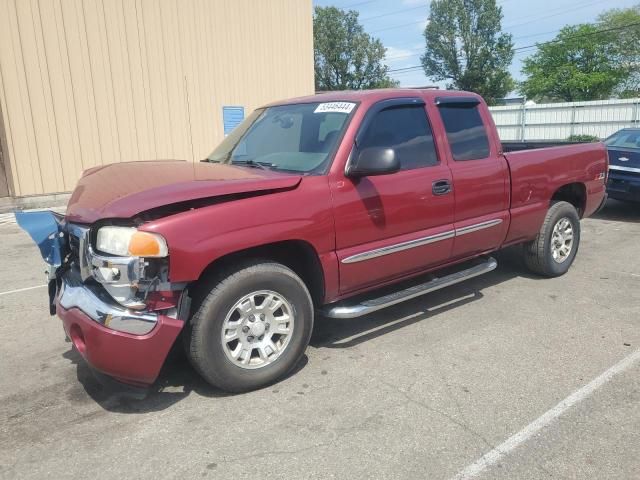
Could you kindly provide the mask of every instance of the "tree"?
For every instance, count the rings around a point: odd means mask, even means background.
[[[421,61],[426,75],[436,81],[449,80],[448,88],[472,91],[481,95],[490,103],[507,95],[514,87],[514,82],[508,70],[514,55],[512,36],[501,31],[502,9],[497,5],[495,0],[433,0],[431,4],[430,12],[424,33],[426,49]]]
[[[616,95],[624,97],[635,97],[640,96],[640,4],[633,7],[624,9],[614,9],[606,11],[598,17],[598,22],[601,28],[605,30],[616,62],[624,68],[626,75],[616,88]]]
[[[316,90],[336,90],[381,88],[397,86],[397,83],[388,76],[388,68],[383,62],[386,50],[381,41],[370,36],[358,22],[358,12],[352,11],[346,12],[335,7],[315,7],[314,18],[314,52],[315,84]]]
[[[536,53],[524,60],[522,72],[528,76],[520,85],[520,92],[533,100],[578,101],[594,100],[610,98],[617,87],[626,76],[626,69],[617,59],[617,55],[609,34],[603,26],[588,24],[564,27],[553,40],[539,45]]]

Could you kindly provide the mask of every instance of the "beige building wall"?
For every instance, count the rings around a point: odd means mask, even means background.
[[[9,194],[19,196],[71,191],[84,168],[115,162],[151,159],[186,159],[194,161],[205,157],[223,137],[222,105],[244,106],[246,115],[256,107],[273,100],[313,93],[312,0],[0,0],[0,97],[2,153]]]

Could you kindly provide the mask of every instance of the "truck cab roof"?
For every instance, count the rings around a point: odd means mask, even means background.
[[[404,97],[420,97],[426,100],[447,96],[472,96],[481,99],[480,95],[470,92],[462,91],[431,89],[395,88],[389,88],[387,89],[363,90],[356,91],[350,90],[329,92],[306,96],[298,97],[280,101],[273,102],[264,106],[267,107],[300,103],[333,102],[354,102],[370,104],[382,100]]]

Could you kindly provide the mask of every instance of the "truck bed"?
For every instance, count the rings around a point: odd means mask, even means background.
[[[530,150],[553,147],[575,145],[584,143],[585,142],[563,141],[551,141],[543,140],[537,141],[505,141],[501,142],[503,152],[515,152],[525,150]]]
[[[505,244],[515,243],[531,239],[538,231],[549,206],[549,199],[554,197],[561,187],[573,185],[578,189],[585,189],[583,197],[587,200],[581,211],[581,216],[588,216],[597,210],[604,196],[604,180],[607,170],[606,147],[601,143],[583,143],[562,146],[507,152],[505,156],[511,173],[511,224]]]

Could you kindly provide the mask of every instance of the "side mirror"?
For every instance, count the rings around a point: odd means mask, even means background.
[[[360,151],[354,161],[350,162],[346,172],[347,176],[353,178],[368,176],[382,175],[394,173],[400,170],[400,163],[393,149],[380,147],[370,147]]]

